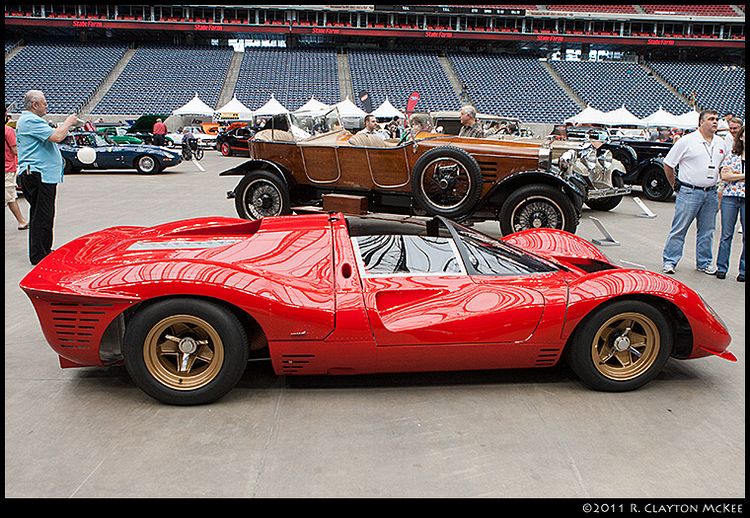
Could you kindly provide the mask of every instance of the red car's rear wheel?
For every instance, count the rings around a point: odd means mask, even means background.
[[[232,389],[240,379],[246,367],[248,352],[246,333],[237,318],[230,312],[215,304],[200,300],[188,299],[173,299],[155,303],[139,310],[128,324],[123,345],[123,353],[128,371],[137,385],[148,394],[158,400],[170,404],[187,405],[208,403],[220,398]]]

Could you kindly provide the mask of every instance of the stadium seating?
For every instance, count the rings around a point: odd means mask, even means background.
[[[599,5],[595,6],[582,4],[578,5],[567,5],[557,4],[555,5],[547,5],[547,10],[554,11],[579,12],[617,13],[628,13],[635,14],[637,12],[634,6],[625,4],[619,5]]]
[[[716,109],[722,114],[729,111],[744,119],[745,109],[745,68],[713,62],[654,61],[647,63],[651,68],[684,95],[688,97],[695,93],[697,103],[699,107]]]
[[[255,110],[267,102],[272,93],[278,101],[291,111],[295,110],[305,103],[314,95],[320,101],[331,105],[340,101],[336,53],[334,49],[307,49],[263,48],[247,47],[244,54],[237,84],[234,92],[238,99],[249,108]]]
[[[650,5],[644,4],[640,4],[647,14],[674,14],[685,15],[708,16],[730,16],[735,17],[739,15],[728,5],[685,5],[663,4],[656,4]]]
[[[474,102],[479,112],[519,118],[524,122],[558,122],[580,111],[577,105],[554,80],[538,59],[503,55],[479,55],[449,54],[449,58],[460,79],[466,86],[470,97]]]
[[[616,62],[595,62],[551,61],[551,65],[560,76],[585,102],[602,111],[610,111],[625,106],[633,113],[640,117],[648,116],[660,107],[670,112],[680,114],[688,110],[689,106],[666,88],[636,63]]]
[[[230,47],[196,46],[187,47],[159,46],[146,46],[138,49],[121,74],[104,97],[91,113],[132,114],[155,113],[168,113],[188,102],[198,93],[200,98],[212,108],[216,107],[232,59],[233,51]]]
[[[374,109],[387,98],[397,108],[403,110],[412,91],[419,91],[420,99],[416,107],[416,111],[456,110],[460,109],[460,101],[443,69],[436,53],[415,51],[403,52],[397,51],[351,50],[348,55],[354,94],[366,89],[370,94]]]
[[[126,45],[99,45],[92,44],[43,42],[25,45],[10,61],[5,63],[5,104],[14,103],[20,109],[23,104],[23,97],[26,91],[33,89],[44,91],[47,100],[49,113],[58,114],[77,112],[92,96],[126,51]]]

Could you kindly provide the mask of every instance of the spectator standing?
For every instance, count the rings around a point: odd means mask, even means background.
[[[717,259],[717,278],[725,280],[729,265],[729,258],[738,215],[740,220],[742,231],[742,250],[739,263],[739,272],[737,278],[737,282],[745,282],[745,169],[744,128],[740,128],[736,136],[731,154],[727,159],[726,164],[721,170],[721,178],[723,182],[721,202],[721,236]]]
[[[664,167],[667,178],[677,191],[677,197],[672,225],[663,250],[663,273],[674,274],[677,265],[682,256],[686,234],[693,221],[697,221],[696,254],[696,269],[710,275],[716,275],[716,268],[712,263],[712,246],[718,206],[717,185],[719,171],[726,154],[724,139],[715,136],[718,126],[718,113],[713,110],[705,110],[700,113],[698,130],[683,137],[674,144],[664,160]],[[675,183],[675,168],[679,165],[679,177]]]
[[[6,108],[5,143],[5,204],[9,209],[17,221],[18,225],[18,230],[25,230],[29,227],[28,222],[24,219],[16,199],[17,199],[16,189],[18,156],[17,149],[17,143],[15,130],[7,124],[9,117]]]
[[[460,111],[460,119],[462,127],[459,133],[459,137],[463,137],[484,138],[484,132],[482,126],[477,120],[477,113],[475,108],[470,105],[464,105]]]
[[[152,130],[153,136],[153,144],[159,146],[165,146],[165,136],[167,133],[167,126],[163,123],[161,118],[157,118]]]
[[[68,131],[77,121],[76,113],[70,115],[54,129],[41,117],[47,114],[48,104],[43,92],[36,90],[30,90],[24,96],[24,108],[17,124],[18,161],[18,171],[23,192],[30,205],[29,259],[34,266],[50,253],[52,249],[57,184],[63,182],[63,158],[57,145],[67,137]]]

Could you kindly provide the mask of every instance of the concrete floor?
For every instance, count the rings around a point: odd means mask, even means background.
[[[5,497],[568,497],[599,498],[714,497],[745,497],[745,285],[734,281],[742,234],[736,236],[729,277],[724,282],[695,271],[695,229],[690,232],[676,277],[698,291],[728,323],[738,364],[712,358],[683,362],[670,359],[662,375],[645,387],[632,393],[610,394],[586,390],[566,367],[539,370],[297,378],[275,377],[268,363],[251,363],[240,385],[214,405],[184,408],[161,405],[134,386],[124,368],[60,370],[57,358],[44,339],[31,304],[17,284],[31,268],[27,258],[27,233],[18,231],[10,212],[5,213]],[[238,181],[233,177],[217,177],[217,173],[243,160],[208,152],[201,164],[205,172],[188,162],[152,178],[131,172],[69,174],[58,191],[55,244],[60,245],[80,235],[114,225],[152,225],[183,218],[211,215],[235,216],[234,204],[224,196]],[[657,272],[661,267],[661,250],[671,222],[673,203],[646,202],[657,218],[644,219],[632,197],[628,197],[610,213],[585,212],[577,234],[587,239],[601,237],[588,215],[599,218],[622,246],[601,248],[617,264],[636,263]],[[497,234],[497,224],[478,225],[479,230]]]

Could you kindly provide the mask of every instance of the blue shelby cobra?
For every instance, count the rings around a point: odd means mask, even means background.
[[[178,165],[183,160],[178,153],[154,145],[121,145],[107,142],[103,137],[92,132],[77,132],[68,136],[59,146],[64,160],[65,172],[76,172],[86,169],[104,170],[109,169],[135,169],[142,174],[156,174],[166,168]],[[93,148],[96,153],[95,161],[90,164],[82,163],[78,157],[78,152],[85,147]]]

